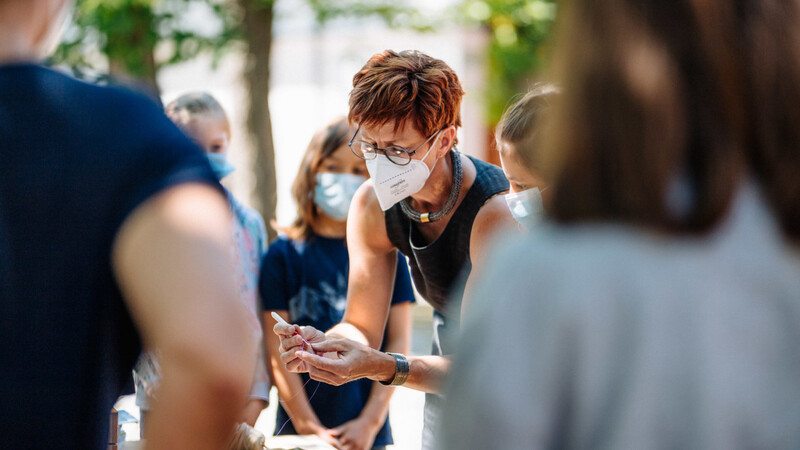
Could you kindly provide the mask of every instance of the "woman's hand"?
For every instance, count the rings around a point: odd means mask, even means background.
[[[331,431],[333,436],[337,438],[341,444],[343,450],[368,450],[372,448],[377,434],[381,430],[382,423],[377,423],[369,418],[360,416],[343,424]]]
[[[285,365],[287,370],[291,372],[308,372],[308,366],[296,357],[296,353],[302,350],[313,351],[309,344],[314,344],[323,343],[327,341],[325,334],[318,330],[310,326],[302,326],[278,323],[273,327],[273,331],[280,339],[279,349],[281,362]]]
[[[366,377],[376,381],[389,380],[393,378],[395,370],[395,363],[393,357],[350,339],[336,339],[318,343],[312,342],[312,353],[296,349],[295,356],[304,363],[311,378],[333,385],[338,386],[357,379]]]

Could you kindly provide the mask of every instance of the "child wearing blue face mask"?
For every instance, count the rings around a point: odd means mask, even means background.
[[[349,256],[345,240],[347,212],[354,194],[367,177],[365,162],[353,154],[346,143],[355,132],[342,117],[316,133],[307,149],[293,187],[293,196],[298,208],[297,217],[290,226],[282,229],[283,235],[271,244],[263,263],[260,287],[264,308],[264,328],[271,328],[275,322],[269,314],[274,311],[290,322],[326,330],[341,321],[346,305],[349,264]],[[308,374],[289,373],[280,360],[280,352],[270,351],[271,374],[281,399],[276,424],[276,434],[314,434],[337,448],[382,448],[393,443],[387,413],[393,388],[363,378],[338,387],[314,381],[308,383]],[[383,349],[387,351],[403,353],[408,351],[410,335],[410,305],[414,298],[406,261],[399,255],[392,301]],[[267,349],[277,349],[280,341],[274,333],[266,332]]]
[[[548,184],[541,171],[529,164],[524,164],[519,156],[520,149],[530,149],[535,145],[534,138],[544,113],[548,107],[548,101],[559,92],[553,85],[541,84],[536,86],[506,110],[497,126],[496,133],[496,146],[498,150],[503,170],[510,183],[510,192],[505,197],[512,215],[523,228],[528,229],[536,224],[544,216],[544,205],[547,201],[545,191]]]
[[[189,93],[181,96],[166,106],[166,115],[193,140],[206,155],[217,178],[221,179],[233,172],[235,168],[227,159],[230,137],[230,126],[226,113],[218,102],[208,93]],[[258,281],[261,261],[267,247],[267,237],[263,219],[256,211],[240,203],[228,191],[228,196],[233,215],[233,240],[236,257],[235,277],[241,294],[240,299],[251,314],[250,324],[253,335],[263,342],[263,336],[259,316]],[[156,394],[159,376],[156,352],[142,354],[134,371],[134,379],[136,386],[136,402],[141,411],[142,432],[145,433],[147,412],[151,397]],[[259,350],[259,357],[254,376],[254,382],[249,399],[242,413],[241,421],[254,426],[259,414],[268,405],[270,384],[263,344]]]

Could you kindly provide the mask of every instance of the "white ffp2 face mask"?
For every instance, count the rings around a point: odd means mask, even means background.
[[[376,195],[383,211],[387,210],[400,201],[418,192],[425,184],[432,170],[428,168],[424,161],[427,156],[436,146],[441,135],[441,130],[421,160],[412,159],[407,165],[400,166],[392,162],[384,154],[378,154],[374,159],[366,160],[367,169],[371,177]]]
[[[537,186],[517,193],[510,193],[505,195],[505,198],[512,215],[516,221],[524,227],[530,228],[537,224],[541,219],[544,213],[542,197],[541,192]]]

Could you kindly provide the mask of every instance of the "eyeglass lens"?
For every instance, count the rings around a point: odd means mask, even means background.
[[[351,147],[355,154],[365,159],[374,159],[378,152],[384,153],[393,163],[400,165],[407,164],[411,158],[410,152],[408,150],[398,146],[390,146],[384,149],[378,149],[373,145],[360,140],[354,140]]]

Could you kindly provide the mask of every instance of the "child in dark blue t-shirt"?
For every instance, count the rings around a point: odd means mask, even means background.
[[[347,214],[352,197],[367,175],[364,161],[355,156],[347,146],[347,141],[354,132],[343,117],[317,132],[308,147],[293,187],[293,196],[298,206],[298,217],[269,248],[262,265],[260,291],[264,307],[265,329],[271,329],[275,321],[268,315],[274,310],[289,322],[327,330],[342,320],[346,304],[349,258],[345,240]],[[392,388],[367,379],[357,380],[338,387],[309,380],[308,374],[291,373],[286,370],[277,351],[279,340],[275,333],[267,332],[266,337],[273,382],[278,388],[281,401],[277,416],[276,434],[314,434],[337,447],[380,448],[393,443],[387,415]],[[408,352],[410,333],[410,305],[414,298],[406,261],[399,255],[391,308],[383,346],[385,350],[402,353]]]

